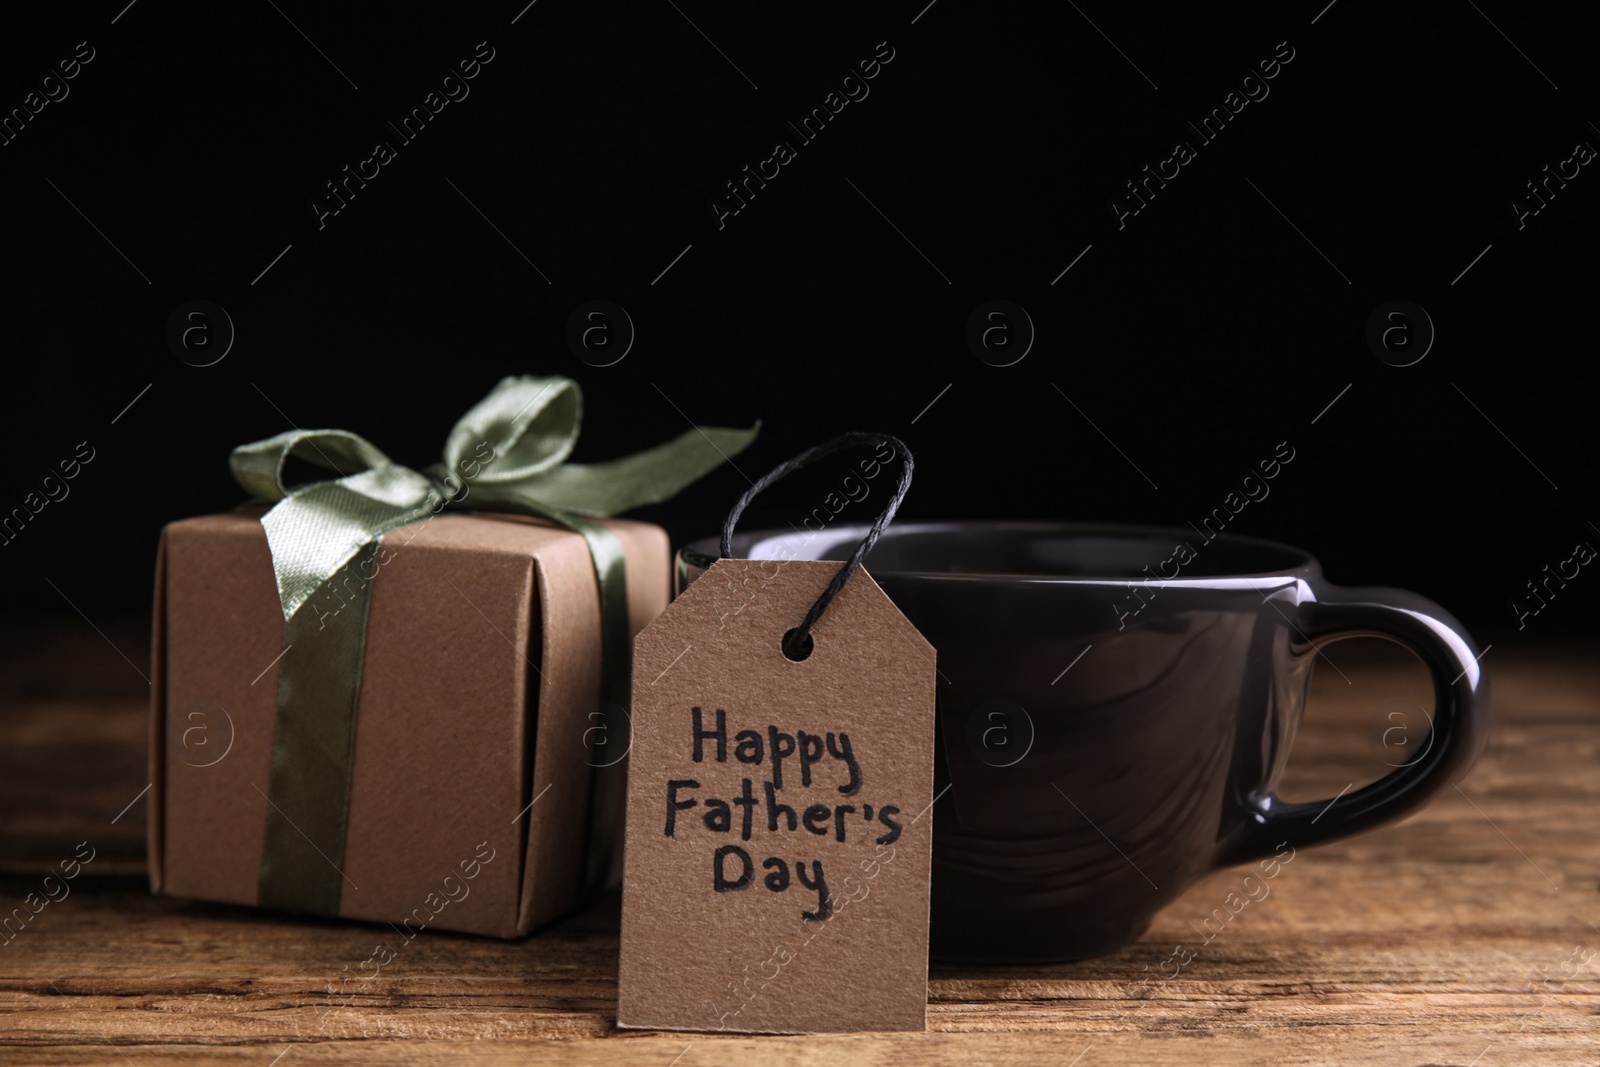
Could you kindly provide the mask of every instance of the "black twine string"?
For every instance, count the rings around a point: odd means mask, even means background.
[[[809,633],[834,597],[841,591],[894,517],[911,484],[914,463],[911,452],[898,437],[879,433],[850,432],[806,450],[776,467],[760,478],[740,497],[731,510],[722,529],[720,548],[721,558],[732,557],[732,536],[738,519],[757,494],[793,472],[818,460],[860,445],[890,444],[904,462],[898,482],[884,509],[874,522],[865,537],[810,608],[800,625],[786,634],[782,646],[784,654],[793,661],[806,658],[812,645]]]

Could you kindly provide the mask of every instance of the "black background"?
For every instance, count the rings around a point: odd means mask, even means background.
[[[1404,585],[1439,600],[1476,628],[1514,628],[1511,599],[1596,530],[1591,316],[1600,178],[1589,165],[1519,231],[1511,200],[1582,140],[1600,147],[1591,33],[1554,5],[1333,3],[1019,5],[950,0],[756,7],[704,2],[309,5],[300,0],[213,5],[118,0],[8,16],[0,51],[0,109],[8,112],[85,39],[96,57],[0,154],[6,241],[2,511],[15,507],[83,440],[97,456],[0,554],[0,604],[13,619],[145,614],[161,524],[237,504],[228,450],[291,426],[351,428],[415,467],[433,461],[452,422],[505,374],[568,374],[584,387],[587,422],[575,459],[599,460],[673,437],[695,423],[765,427],[751,450],[671,503],[642,511],[681,542],[713,532],[746,481],[799,449],[851,428],[904,436],[919,461],[903,517],[1094,519],[1184,525],[1214,508],[1282,440],[1297,458],[1229,528],[1310,548],[1338,583]],[[483,40],[495,59],[320,230],[310,202],[359,159]],[[588,367],[565,344],[568,314],[596,297],[625,306],[639,332],[628,358],[609,368]],[[1039,337],[1020,364],[989,367],[965,343],[967,315],[992,297],[1026,307]],[[1422,363],[1392,368],[1366,346],[1368,314],[1395,297],[1425,306],[1439,335]],[[189,367],[165,343],[168,315],[196,297],[226,308],[238,337],[220,364]],[[812,144],[800,146],[785,124],[807,112],[882,41],[895,56]],[[1286,40],[1295,56],[1209,146],[1186,129]],[[1183,138],[1199,155],[1121,230],[1109,201]],[[709,202],[783,138],[799,155],[721,230]],[[798,521],[837,468],[758,502],[750,526]],[[1531,626],[1588,618],[1600,580],[1580,575]]]

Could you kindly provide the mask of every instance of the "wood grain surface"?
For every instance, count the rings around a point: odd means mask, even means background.
[[[7,914],[85,840],[96,852],[65,898],[47,905],[0,949],[0,1064],[566,1063],[698,1067],[714,1064],[1430,1064],[1594,1064],[1600,1061],[1600,670],[1593,643],[1559,645],[1514,635],[1498,642],[1483,662],[1492,684],[1497,722],[1488,753],[1467,778],[1410,820],[1352,840],[1298,853],[1259,902],[1248,905],[1207,944],[1196,928],[1244,873],[1218,872],[1164,911],[1140,943],[1098,961],[1023,968],[932,966],[928,1033],[742,1038],[615,1029],[618,908],[616,897],[516,943],[428,931],[370,980],[356,970],[388,928],[349,922],[294,920],[255,911],[149,897],[143,875],[145,638],[137,626],[8,632],[0,677],[0,902]],[[1286,793],[1307,800],[1377,777],[1415,735],[1403,709],[1425,700],[1420,668],[1350,645],[1327,650],[1344,675],[1319,668]],[[1174,978],[1169,960],[1180,941],[1196,953]]]

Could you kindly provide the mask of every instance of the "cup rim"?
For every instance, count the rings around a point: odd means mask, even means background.
[[[931,520],[893,524],[885,530],[880,540],[917,533],[932,534],[957,530],[1105,537],[1193,544],[1194,531],[1171,526],[1104,522],[1062,522],[1042,520]],[[1286,566],[1264,570],[1152,577],[1149,582],[1166,585],[1215,583],[1219,581],[1319,577],[1320,563],[1309,551],[1266,538],[1223,532],[1203,541],[1196,554],[1204,553],[1204,546],[1220,541],[1239,549],[1279,553],[1294,561]],[[987,582],[1121,585],[1146,578],[1140,575],[1119,576],[995,571],[976,573],[961,573],[873,568],[874,577],[894,580],[981,581]],[[795,555],[795,559],[819,559],[819,554],[842,544],[854,545],[866,536],[869,525],[854,524],[809,531],[769,529],[735,533],[733,540],[734,558],[774,558],[749,556],[754,548],[819,537],[827,538],[820,545]],[[677,552],[681,562],[704,570],[720,557],[720,537],[704,537],[688,543]]]

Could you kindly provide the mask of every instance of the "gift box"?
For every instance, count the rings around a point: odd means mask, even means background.
[[[580,888],[594,768],[606,759],[591,729],[626,731],[626,723],[600,722],[600,599],[587,545],[579,533],[513,515],[446,515],[384,534],[365,628],[343,859],[326,858],[341,884],[338,916],[510,937],[524,934],[573,906]],[[150,857],[153,890],[187,899],[257,905],[268,812],[280,670],[300,648],[281,649],[284,622],[259,508],[174,522],[162,533],[155,614]],[[605,520],[625,552],[629,635],[660,613],[668,603],[669,541],[660,527],[625,520]],[[311,600],[311,610],[339,610]]]
[[[363,438],[343,430],[296,430],[236,448],[229,462],[236,479],[261,505],[173,523],[163,531],[158,560],[154,626],[149,847],[152,891],[179,897],[389,923],[407,939],[430,927],[512,938],[545,923],[614,876],[619,856],[631,637],[668,605],[669,540],[659,527],[606,516],[668,498],[742,449],[757,431],[698,427],[653,449],[594,465],[568,463],[583,412],[578,386],[565,378],[506,378],[450,430],[441,461],[420,472],[396,463]],[[337,475],[289,485],[296,461]]]

